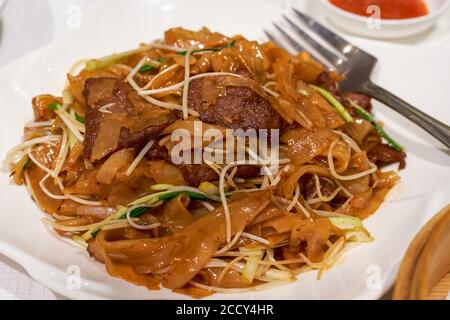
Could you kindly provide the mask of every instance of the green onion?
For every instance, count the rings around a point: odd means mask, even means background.
[[[54,111],[59,110],[57,109],[61,106],[60,104],[56,102],[53,102],[49,104],[48,105],[47,107],[52,110]]]
[[[29,157],[23,167],[23,169],[27,169],[31,164],[32,162],[30,158]]]
[[[164,201],[170,200],[171,199],[181,194],[186,194],[191,198],[195,200],[207,200],[207,197],[201,194],[189,191],[173,191],[175,192],[170,192],[163,194],[159,196],[159,200]]]
[[[149,211],[150,208],[148,207],[138,207],[131,210],[130,215],[132,218],[136,218]],[[119,217],[119,219],[125,219],[127,218],[127,214],[126,213]]]
[[[79,122],[83,124],[85,124],[85,118],[80,115],[79,114],[75,112],[75,119]]]
[[[326,90],[320,87],[313,85],[310,86],[313,88],[323,96],[335,109],[342,117],[345,121],[349,122],[353,122],[354,120],[353,118],[348,112],[345,108],[333,95],[333,94]]]
[[[152,70],[156,68],[148,64],[144,64],[139,70],[140,73],[144,73]]]
[[[355,110],[361,118],[370,122],[374,127],[377,133],[381,138],[385,139],[389,146],[395,150],[399,152],[403,151],[405,149],[387,134],[384,130],[375,120],[371,115],[353,101],[349,99],[348,100],[350,104]]]
[[[231,48],[235,46],[236,42],[237,41],[233,41],[228,44],[222,47],[214,48],[207,48],[203,49],[193,50],[192,53],[209,52],[209,51],[213,52],[217,52],[222,50],[226,48]],[[178,54],[184,56],[186,55],[187,51],[186,49],[185,51],[181,51],[176,54]]]
[[[155,66],[150,65],[148,64],[144,64],[139,70],[140,73],[143,73],[148,72],[156,68],[155,67]],[[165,59],[161,57],[155,60],[159,62],[159,63],[163,63]]]
[[[114,54],[104,57],[97,59],[93,59],[86,62],[86,70],[88,71],[92,71],[98,69],[107,67],[127,58],[137,53],[143,52],[148,50],[152,48],[152,45],[145,45],[136,49]]]

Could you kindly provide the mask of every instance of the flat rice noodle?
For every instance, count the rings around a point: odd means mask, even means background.
[[[343,173],[350,169],[349,165],[351,160],[351,149],[350,145],[342,141],[338,141],[335,145],[332,151],[333,163],[334,163],[335,171],[339,173]],[[329,148],[327,148],[320,153],[324,157],[328,157]],[[368,169],[367,167],[361,171]]]
[[[367,189],[358,193],[354,195],[353,199],[351,200],[350,207],[353,209],[363,209],[367,207],[372,197],[373,191],[373,189],[369,188],[367,188]]]
[[[345,173],[345,175],[350,175],[370,169],[369,161],[367,155],[365,151],[360,151],[362,152],[357,153],[351,157],[348,162],[348,169]],[[371,176],[367,175],[360,178],[346,181],[341,181],[342,185],[349,191],[353,194],[361,193],[366,191],[370,188],[370,184]]]
[[[48,105],[55,102],[57,103],[61,103],[61,99],[51,95],[45,94],[44,95],[40,95],[36,96],[32,99],[32,104],[34,116],[34,120],[35,122],[46,121],[56,118],[56,113],[55,115],[54,111],[49,108],[48,109]]]
[[[379,181],[378,186],[374,189],[366,207],[362,209],[352,208],[350,214],[358,217],[361,219],[365,219],[375,213],[383,202],[388,193],[392,188],[400,179],[400,178],[396,172],[392,171],[382,173],[379,171],[376,173]]]
[[[245,65],[243,59],[239,56],[238,51],[232,48],[226,48],[220,51],[208,54],[210,67],[214,72],[227,72],[239,74],[250,78],[252,75]]]
[[[337,139],[338,135],[326,129],[319,129],[309,130],[300,128],[302,129],[297,129],[289,130],[281,135],[280,141],[287,145],[283,145],[279,148],[284,151],[293,164],[297,165],[301,165],[310,161],[328,149],[333,140]]]
[[[30,180],[31,187],[36,198],[34,199],[44,211],[50,214],[56,213],[63,200],[53,199],[44,193],[39,185],[39,183],[47,173],[32,162],[29,167],[26,169]],[[33,155],[36,159],[39,162],[48,168],[52,168],[58,153],[58,148],[50,145],[39,145],[33,149]],[[60,188],[50,177],[43,183],[51,193],[58,195],[62,195]]]
[[[117,114],[104,114],[100,126],[98,133],[93,146],[92,153],[90,157],[91,162],[101,159],[112,151],[116,150],[118,146],[121,133],[120,118]]]
[[[115,177],[115,182],[120,183],[122,183],[130,187],[136,186],[141,178],[146,178],[146,180],[150,180],[152,179],[148,177],[148,167],[147,162],[145,158],[143,158],[136,167],[131,173],[130,175],[126,175],[126,172],[128,168],[128,166],[126,166],[119,170],[118,171]]]
[[[173,289],[182,287],[198,273],[214,254],[226,241],[226,232],[223,208],[220,207],[197,220],[185,228],[171,236],[161,238],[149,239],[106,241],[100,244],[110,258],[114,261],[131,265],[137,273],[150,273],[168,267],[168,271],[160,276],[164,286]],[[268,205],[271,197],[272,190],[263,191],[236,195],[229,203],[233,234],[241,230]]]
[[[303,54],[299,53],[293,60],[295,76],[299,79],[308,83],[314,83],[320,74],[326,70],[319,62],[309,59],[305,59],[305,56]]]
[[[354,140],[361,146],[363,143],[365,139],[370,133],[374,131],[373,125],[369,122],[363,119],[353,119],[356,120],[350,123],[347,123],[343,126],[342,130]]]
[[[147,177],[151,178],[157,183],[163,183],[175,185],[188,185],[184,178],[182,173],[178,167],[163,160],[154,160],[147,162],[148,169],[147,173]]]
[[[69,163],[69,161],[66,161],[61,170],[60,178],[62,175],[62,180],[65,187],[68,187],[73,185],[82,175],[86,170],[86,168],[84,164],[83,158],[79,158],[75,163]]]
[[[185,194],[181,194],[176,197],[165,203],[157,216],[160,221],[166,226],[167,226],[172,233],[179,231],[189,225],[195,220],[187,208],[190,202],[190,197]]]
[[[234,48],[238,53],[241,60],[246,67],[251,73],[253,79],[260,83],[264,82],[266,77],[265,74],[270,65],[270,63],[265,55],[264,51],[261,46],[257,41],[250,41],[244,40],[242,41],[237,41]]]
[[[83,153],[83,144],[79,141],[77,141],[70,149],[69,154],[67,158],[67,163],[68,165],[72,165],[76,163],[78,160],[78,159],[82,157]]]
[[[43,177],[47,174],[45,171],[33,164],[32,164],[26,169],[30,179],[30,183],[34,193],[34,199],[42,209],[44,211],[50,214],[56,213],[58,209],[62,202],[61,200],[54,199],[48,196],[44,193],[39,185],[39,183]],[[62,194],[57,184],[53,182],[51,178],[44,182],[44,184],[47,189],[54,194],[58,195]]]
[[[86,105],[85,99],[83,93],[85,86],[85,81],[90,78],[114,77],[118,76],[112,72],[105,69],[97,69],[92,71],[88,71],[84,68],[77,76],[73,76],[69,74],[67,76],[68,78],[70,91],[77,101],[78,100],[82,105]]]
[[[124,205],[133,201],[139,198],[140,196],[139,192],[137,192],[135,188],[127,186],[127,185],[119,183],[115,183],[111,185],[111,187],[110,191],[107,197],[107,201],[109,206],[113,206]]]
[[[305,114],[316,126],[321,127],[325,127],[329,129],[334,129],[339,127],[345,124],[345,122],[339,114],[324,97],[313,89],[309,87],[309,85],[300,79],[296,84],[296,92],[306,92],[308,95],[301,95],[301,101],[300,108]],[[321,114],[321,118],[317,112],[318,110]]]
[[[85,216],[92,217],[103,220],[118,210],[114,207],[95,206],[83,205],[78,205],[76,209],[76,214],[79,216]]]
[[[168,44],[176,46],[182,48],[189,48],[193,46],[196,46],[200,48],[207,48],[223,46],[231,42],[230,38],[216,32],[211,32],[208,28],[204,27],[197,31],[193,31],[185,29],[179,27],[177,28],[172,28],[166,31],[164,35],[164,42]]]
[[[300,166],[292,165],[289,170],[285,179],[282,179],[278,185],[277,184],[276,194],[288,199],[292,199],[294,193],[295,187],[301,177],[307,173],[332,178],[332,176],[328,168],[323,167],[316,165],[304,165]]]
[[[322,260],[327,241],[331,235],[331,224],[329,218],[318,218],[312,221],[310,220],[300,220],[293,230],[291,234],[291,238],[290,243],[295,246],[295,245],[299,246],[303,240],[306,242],[306,254],[309,259],[313,262],[319,262]]]
[[[249,225],[249,227],[251,227],[272,219],[279,217],[285,214],[284,213],[284,212],[278,208],[278,207],[273,204],[271,204],[266,208],[257,216],[255,218]]]
[[[132,161],[133,161],[135,152],[133,148],[129,148],[127,149],[123,149],[118,151],[114,153],[103,163],[98,171],[96,176],[98,181],[105,184],[111,184],[118,171],[123,168],[128,168]]]
[[[224,288],[246,288],[254,285],[255,284],[250,284],[244,280],[241,273],[230,268],[223,276],[222,273],[225,268],[207,268],[200,271],[197,278],[200,278],[201,282],[209,286],[214,286]]]
[[[101,221],[101,219],[99,218],[88,216],[85,216],[81,217],[76,217],[71,219],[65,220],[61,220],[57,222],[60,225],[70,227],[77,227],[92,224]]]
[[[153,80],[152,84],[149,89],[154,89],[166,87],[173,85],[183,80],[184,76],[184,69],[179,67],[160,74],[158,77]],[[164,71],[163,67],[160,71]],[[155,95],[156,98],[159,95]]]
[[[189,296],[195,299],[201,299],[209,296],[214,294],[215,292],[213,291],[200,288],[194,286],[190,284],[188,284],[183,287],[178,289],[174,289],[173,292],[178,293]]]
[[[107,197],[111,189],[111,186],[100,183],[97,179],[98,165],[97,168],[83,172],[74,184],[70,186],[65,188],[65,192],[70,194],[74,194],[88,197],[93,198],[97,198],[102,199]]]
[[[62,201],[62,203],[58,209],[57,214],[65,216],[77,216],[77,208],[81,206],[80,203],[74,201],[70,199],[66,199]]]
[[[143,274],[139,274],[134,271],[132,266],[127,264],[120,263],[111,259],[105,252],[104,245],[108,241],[104,239],[112,234],[118,233],[115,229],[111,231],[103,231],[98,234],[94,240],[89,242],[88,249],[89,254],[97,260],[105,264],[105,268],[110,275],[124,280],[136,285],[141,285],[146,287],[151,290],[158,290],[160,287],[160,281],[155,277],[151,275]]]
[[[262,45],[262,46],[263,51],[264,49],[265,55],[268,59],[271,65],[273,65],[277,63],[286,63],[291,57],[291,55],[284,49],[278,46],[274,43],[270,41]]]
[[[295,226],[302,220],[300,216],[292,213],[284,212],[283,211],[283,215],[266,221],[261,224],[262,233],[263,231],[264,233],[264,229],[274,229],[277,235],[278,234],[282,234],[287,232],[291,232],[294,227]]]

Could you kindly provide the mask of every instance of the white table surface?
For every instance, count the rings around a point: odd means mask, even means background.
[[[83,17],[83,12],[92,0],[8,0],[0,17],[0,68],[37,48],[44,46],[57,38],[75,23]],[[27,273],[20,265],[0,254],[0,300],[35,299],[65,299],[52,292],[29,277]],[[259,0],[284,9],[299,0]],[[421,42],[427,39],[412,39],[404,42]]]

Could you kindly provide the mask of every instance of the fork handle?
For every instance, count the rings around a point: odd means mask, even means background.
[[[370,81],[368,81],[360,87],[360,92],[366,94],[375,99],[383,103],[399,113],[423,129],[444,144],[448,148],[450,148],[450,127],[438,120],[426,114],[395,95]]]

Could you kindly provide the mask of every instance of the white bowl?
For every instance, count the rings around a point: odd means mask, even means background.
[[[372,38],[388,39],[408,37],[422,32],[432,27],[448,8],[450,0],[425,0],[429,11],[427,15],[415,18],[390,20],[382,19],[376,21],[372,18],[364,17],[344,10],[330,3],[329,0],[320,0],[326,14],[332,23],[351,33]]]

